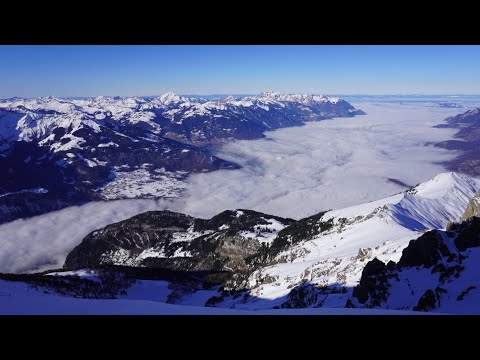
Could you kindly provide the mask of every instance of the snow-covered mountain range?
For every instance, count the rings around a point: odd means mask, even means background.
[[[265,131],[284,127],[301,125],[306,121],[364,114],[344,100],[314,95],[287,95],[268,92],[242,98],[229,97],[215,100],[181,97],[170,92],[158,97],[101,97],[81,99],[47,98],[26,99],[16,98],[0,100],[0,171],[3,175],[0,181],[0,223],[88,201],[141,197],[177,197],[185,187],[184,179],[191,173],[237,168],[236,164],[212,156],[211,147],[235,139],[252,139],[262,137]]]
[[[478,305],[478,258],[479,252],[478,198],[480,180],[450,171],[442,174],[405,192],[380,200],[348,208],[325,212],[297,221],[246,210],[227,211],[207,220],[165,211],[145,213],[95,231],[89,235],[69,255],[66,262],[67,272],[55,273],[62,276],[76,274],[75,282],[92,278],[102,283],[106,270],[132,279],[114,294],[102,297],[155,301],[172,304],[268,311],[272,309],[301,308],[334,308],[433,311],[447,313],[480,313]],[[28,280],[41,288],[47,287],[53,300],[60,285],[47,283],[60,279],[45,281],[52,274]],[[83,297],[92,298],[92,288],[84,287]],[[0,283],[0,292],[12,285],[4,279]]]

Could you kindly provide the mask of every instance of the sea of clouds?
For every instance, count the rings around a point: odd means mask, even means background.
[[[404,190],[409,186],[413,186],[446,170],[442,163],[455,157],[457,153],[426,144],[438,142],[451,138],[456,131],[452,129],[436,129],[431,126],[441,123],[447,117],[468,110],[442,108],[426,103],[361,103],[353,105],[367,112],[365,116],[335,119],[309,123],[302,127],[286,128],[267,133],[264,139],[249,141],[238,141],[226,145],[215,155],[242,165],[240,170],[224,170],[190,176],[186,197],[172,200],[121,200],[109,202],[96,202],[77,207],[73,207],[25,220],[19,220],[0,226],[0,272],[20,272],[61,267],[67,254],[90,232],[111,223],[121,221],[141,212],[158,209],[168,209],[207,218],[227,209],[245,208],[297,219],[325,210],[349,206],[385,197]]]

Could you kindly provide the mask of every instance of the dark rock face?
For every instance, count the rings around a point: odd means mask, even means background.
[[[137,254],[160,243],[165,243],[170,239],[173,232],[177,232],[186,231],[193,223],[194,219],[186,215],[167,211],[162,211],[158,212],[149,212],[135,216],[127,220],[109,225],[103,229],[93,232],[86,237],[67,257],[65,267],[91,267],[105,263],[114,263],[102,259],[102,256],[112,250],[116,250],[120,249],[128,251],[132,251]],[[167,252],[175,251],[175,246],[167,248]]]
[[[403,250],[401,259],[398,264],[401,267],[423,266],[430,267],[434,265],[444,256],[448,256],[450,253],[441,236],[437,231],[433,230],[426,233],[417,239],[410,241],[409,245]]]
[[[255,253],[261,246],[259,241],[243,234],[246,233],[269,233],[268,226],[273,219],[286,226],[294,221],[249,210],[224,211],[210,220],[198,219],[183,214],[166,211],[154,211],[141,214],[121,222],[109,225],[88,235],[66,258],[65,268],[92,267],[108,264],[138,266],[187,271],[205,271],[216,270],[241,271],[246,268],[245,259]],[[144,251],[148,253],[140,256]]]
[[[282,308],[305,308],[314,305],[318,302],[319,290],[315,286],[311,285],[303,285],[295,288],[291,290],[288,296],[288,300],[280,306]]]
[[[430,311],[438,307],[437,295],[430,289],[427,289],[420,299],[418,303],[413,309],[415,311],[426,311],[424,312]]]
[[[385,264],[381,261],[376,258],[372,259],[374,260],[369,261],[363,270],[362,273],[361,279],[358,286],[355,287],[353,291],[353,296],[356,297],[361,304],[365,303],[368,300],[369,296],[375,296],[375,292],[378,290],[377,284],[377,280],[376,276],[383,274],[387,268]]]
[[[480,126],[480,108],[475,108],[477,109],[470,110],[461,114],[456,115],[445,119],[446,124],[438,125],[436,127],[456,127],[460,125],[475,125]]]
[[[460,234],[456,237],[455,242],[456,247],[461,251],[464,251],[469,248],[476,247],[480,246],[480,218],[476,217],[472,217],[470,220],[461,225],[461,229]]]
[[[344,287],[339,287],[331,286],[319,287],[309,283],[304,283],[293,288],[288,295],[286,301],[280,305],[280,308],[298,308],[317,307],[321,307],[323,302],[329,295],[336,294],[345,294],[348,290]]]
[[[362,277],[358,285],[353,290],[352,296],[356,298],[360,304],[365,304],[369,307],[376,307],[388,302],[390,283],[391,279],[399,279],[398,275],[404,269],[420,266],[427,267],[432,267],[431,273],[440,272],[440,283],[449,278],[458,271],[462,271],[455,266],[446,268],[443,264],[437,264],[442,258],[451,255],[441,235],[437,231],[433,230],[426,233],[417,239],[410,241],[409,245],[402,251],[402,256],[397,264],[391,261],[387,265],[375,258],[366,265],[362,273]],[[415,309],[428,309],[423,311],[436,308],[441,294],[434,295],[433,301],[429,290],[423,295]],[[351,307],[352,302],[348,303]],[[406,297],[411,294],[405,294]]]

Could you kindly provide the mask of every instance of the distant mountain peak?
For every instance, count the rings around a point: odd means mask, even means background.
[[[181,100],[181,99],[178,95],[173,92],[167,92],[160,96],[159,99],[163,104],[167,105],[174,102],[180,102]]]

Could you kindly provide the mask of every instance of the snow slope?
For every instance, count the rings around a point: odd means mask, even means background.
[[[131,298],[104,300],[98,300],[71,298],[50,294],[46,294],[31,288],[25,283],[0,280],[0,315],[69,315],[73,314],[92,315],[211,315],[334,315],[383,315],[388,314],[392,315],[419,314],[413,312],[357,309],[317,309],[273,310],[253,311],[230,309],[214,308],[195,306],[166,304],[161,298],[154,300],[146,300],[150,295],[141,295],[133,293]],[[161,295],[162,282],[157,282]]]
[[[277,255],[276,259],[279,263],[257,270],[249,278],[254,304],[234,304],[240,308],[251,306],[257,308],[271,308],[273,300],[286,296],[293,287],[307,281],[318,286],[338,286],[351,288],[358,283],[363,269],[367,262],[375,257],[384,262],[399,260],[403,249],[407,246],[410,240],[417,238],[427,229],[444,229],[449,220],[459,221],[469,200],[480,188],[480,180],[452,172],[440,174],[431,180],[421,184],[407,192],[395,195],[382,200],[326,213],[321,220],[333,219],[335,227],[311,240],[299,243]],[[344,307],[349,293],[341,295],[329,296],[336,299],[330,306]],[[266,283],[265,278],[271,279]]]

